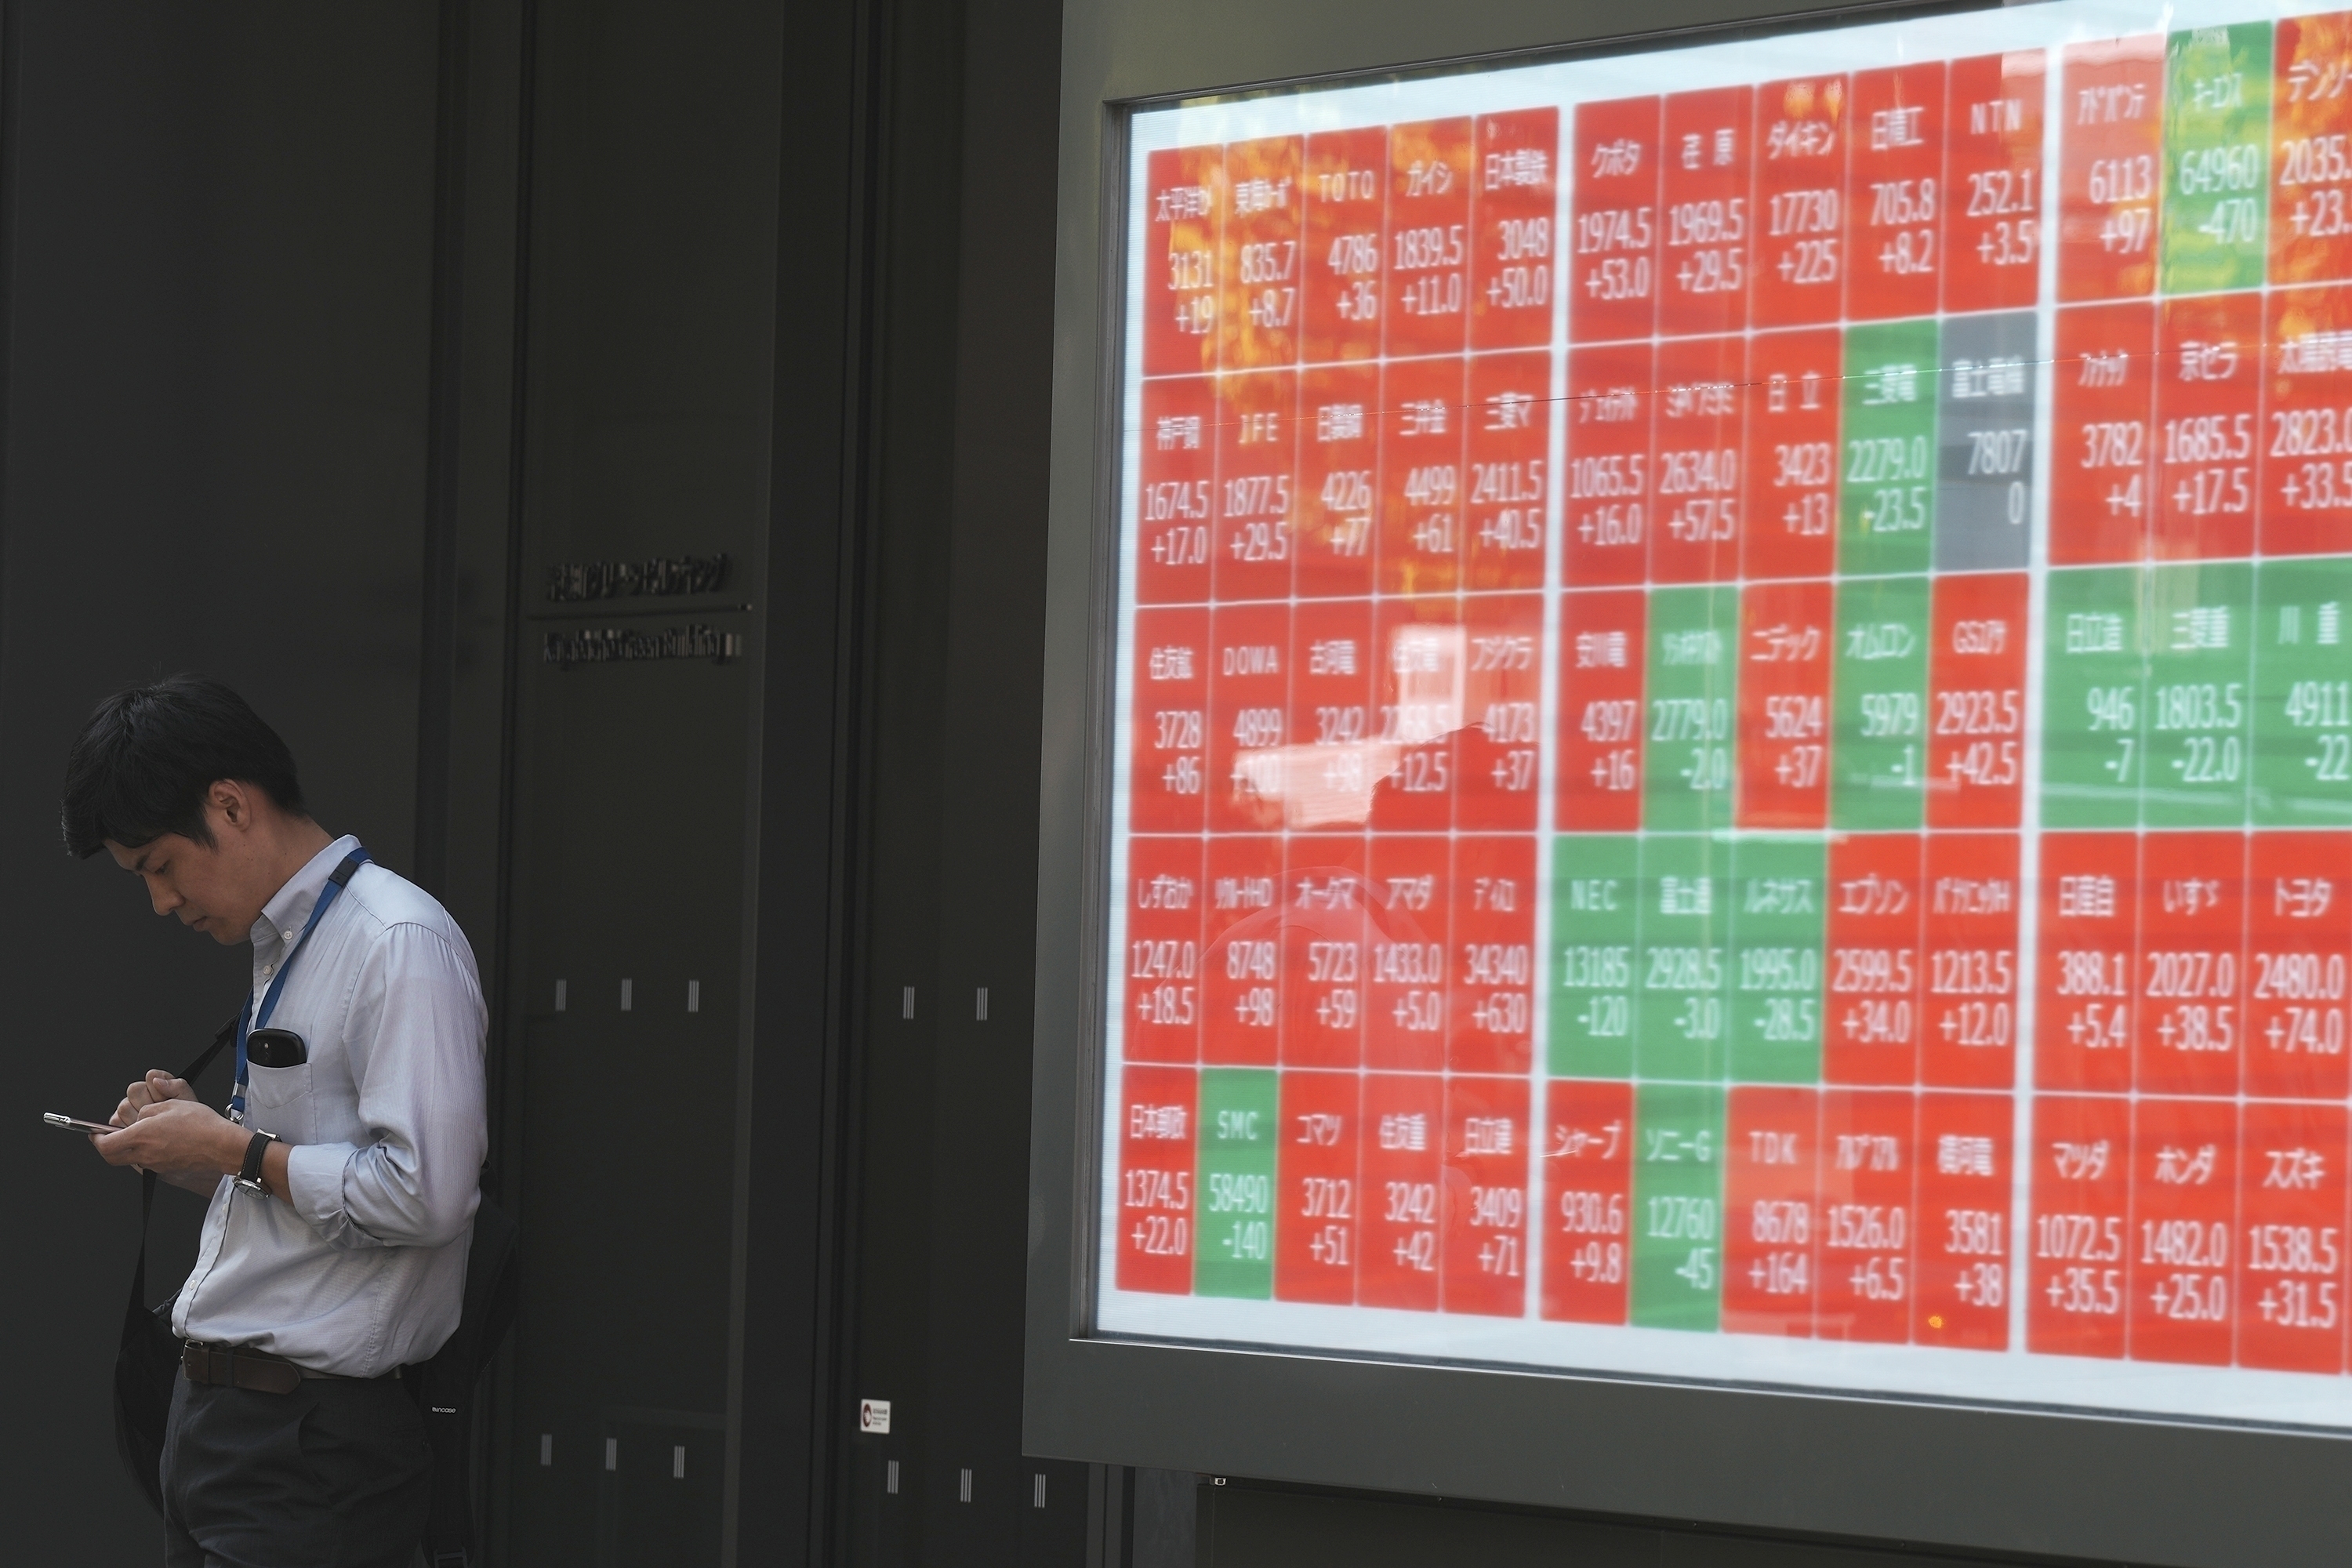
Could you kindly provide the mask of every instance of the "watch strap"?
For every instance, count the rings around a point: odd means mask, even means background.
[[[265,1193],[267,1189],[261,1178],[266,1152],[269,1144],[280,1141],[273,1134],[257,1130],[248,1142],[241,1171],[236,1178],[237,1184],[251,1192]]]

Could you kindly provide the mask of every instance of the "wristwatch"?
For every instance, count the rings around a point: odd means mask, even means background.
[[[270,1143],[281,1142],[274,1133],[257,1131],[253,1133],[246,1152],[242,1168],[236,1180],[238,1186],[259,1195],[268,1195],[262,1176],[266,1150]]]

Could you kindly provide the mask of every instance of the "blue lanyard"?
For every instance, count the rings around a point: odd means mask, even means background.
[[[235,1085],[229,1103],[230,1120],[241,1123],[246,1110],[246,1092],[248,1085],[247,1037],[253,1029],[267,1028],[296,956],[335,899],[361,866],[372,858],[363,847],[353,848],[330,877],[300,933],[280,961],[276,973],[255,1010],[249,991],[247,1009],[240,1015],[235,1050]]]

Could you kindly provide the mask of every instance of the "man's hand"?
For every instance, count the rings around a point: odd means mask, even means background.
[[[191,1086],[159,1068],[129,1087],[110,1122],[121,1131],[91,1139],[94,1148],[110,1163],[154,1171],[174,1184],[207,1195],[216,1189],[220,1175],[240,1172],[251,1133],[197,1100]],[[287,1196],[285,1145],[269,1146],[263,1177],[274,1196]]]
[[[139,1119],[147,1106],[166,1100],[195,1101],[197,1098],[192,1085],[160,1069],[150,1070],[143,1079],[128,1086],[123,1099],[110,1120],[115,1127],[127,1127]]]

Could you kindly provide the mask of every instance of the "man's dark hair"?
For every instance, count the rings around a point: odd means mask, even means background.
[[[236,692],[219,681],[194,673],[182,673],[114,694],[100,704],[68,753],[61,819],[66,848],[79,858],[93,856],[110,840],[128,847],[140,847],[166,834],[177,834],[205,846],[214,842],[205,814],[205,798],[215,781],[232,780],[261,789],[281,810],[306,817],[293,755],[281,739]]]

